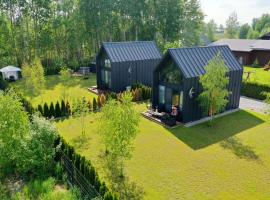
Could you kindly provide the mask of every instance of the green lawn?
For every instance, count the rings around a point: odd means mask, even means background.
[[[142,117],[140,123],[140,132],[135,141],[135,145],[134,154],[131,160],[127,162],[126,172],[130,180],[136,182],[138,187],[143,189],[145,199],[183,199],[187,200],[214,199],[256,199],[258,200],[269,199],[270,193],[270,139],[269,135],[270,126],[269,119],[265,116],[245,111],[238,112],[218,119],[214,121],[214,127],[210,128],[204,124],[189,128],[181,127],[169,130]],[[71,119],[57,122],[57,126],[62,136],[75,147],[83,155],[90,159],[98,169],[100,174],[104,177],[104,172],[102,168],[101,154],[104,150],[100,143],[100,138],[97,132],[97,121],[100,114],[94,113],[87,116],[87,131],[86,135],[87,139],[83,143],[78,139],[80,135],[80,128],[78,119]],[[146,109],[145,104],[135,105],[138,112]]]
[[[95,74],[91,74],[93,75],[90,75],[89,79],[84,79],[80,77],[71,77],[69,81],[68,82],[64,82],[56,75],[50,76],[46,76],[46,84],[45,88],[42,92],[42,94],[37,96],[32,94],[25,90],[24,81],[22,80],[19,81],[14,83],[13,86],[17,88],[20,92],[22,92],[24,96],[32,102],[33,106],[47,102],[54,102],[63,100],[64,92],[66,93],[66,99],[68,99],[72,104],[72,101],[78,98],[86,97],[88,99],[95,97],[95,95],[94,94],[87,91],[87,88],[91,86],[96,85],[96,79]]]
[[[270,71],[266,71],[262,69],[264,68],[256,68],[245,66],[244,68],[244,72],[252,72],[250,75],[250,81],[255,82],[262,83],[260,84],[265,84],[270,86]],[[243,78],[243,80],[246,80],[247,76],[247,75],[248,74],[244,73]]]

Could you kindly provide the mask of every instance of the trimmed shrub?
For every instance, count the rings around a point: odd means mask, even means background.
[[[252,65],[252,67],[256,68],[260,67],[259,64],[258,59],[256,59]]]
[[[261,100],[265,100],[266,98],[266,96],[262,93],[265,92],[270,92],[270,86],[257,83],[253,82],[243,82],[242,85],[241,95],[243,95],[252,98]]]
[[[40,105],[38,105],[38,110],[42,116],[43,115],[44,115],[42,106]]]
[[[105,200],[115,200],[119,199],[118,196],[110,191],[109,190],[104,182],[101,183],[98,175],[96,171],[92,165],[90,161],[87,160],[75,151],[73,147],[68,144],[62,137],[60,137],[56,140],[55,145],[56,147],[60,142],[61,144],[61,149],[74,164],[84,176],[94,187],[101,195]]]
[[[61,117],[61,110],[59,102],[57,100],[57,102],[55,106],[55,113],[54,117],[57,118]]]
[[[55,110],[53,102],[51,102],[49,109],[49,116],[47,117],[51,117],[50,118],[55,116]]]
[[[43,109],[43,116],[46,117],[50,117],[50,111],[47,103],[45,103]]]
[[[97,102],[95,96],[93,99],[93,111],[96,111],[97,109]]]
[[[61,115],[62,117],[67,116],[66,105],[63,99],[61,102]]]

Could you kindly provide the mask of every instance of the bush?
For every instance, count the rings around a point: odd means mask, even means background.
[[[61,115],[62,117],[67,116],[66,109],[66,105],[63,99],[61,102],[61,109],[60,107],[61,111]]]
[[[140,84],[137,83],[132,86],[131,92],[133,97],[133,101],[140,101],[147,100],[151,98],[151,88],[144,85]]]
[[[92,110],[92,105],[91,101],[88,101],[87,105],[88,107],[89,112],[93,111]]]
[[[259,64],[258,59],[256,59],[252,65],[252,67],[256,68],[260,67]]]
[[[38,105],[38,110],[42,116],[43,115],[44,115],[42,106],[40,105]]]
[[[54,164],[53,159],[55,155],[55,147],[54,142],[57,137],[57,129],[48,121],[43,118],[40,118],[34,115],[31,126],[30,137],[26,142],[25,149],[21,153],[18,163],[19,163],[18,167],[19,171],[25,173],[23,174],[29,173],[39,177],[43,177],[51,173],[53,168],[54,168]]]
[[[55,116],[55,110],[53,102],[51,102],[49,110],[49,116],[50,118]]]
[[[58,101],[57,102],[55,106],[55,113],[54,117],[57,118],[61,117],[62,116],[61,111],[60,105]]]
[[[241,95],[256,99],[263,100],[265,100],[266,96],[262,93],[265,92],[270,92],[270,86],[257,83],[253,82],[243,82],[242,85]]]
[[[43,116],[48,118],[49,116],[50,118],[50,111],[47,103],[44,104],[43,112]]]
[[[95,96],[93,99],[93,111],[96,111],[97,109],[97,102]]]

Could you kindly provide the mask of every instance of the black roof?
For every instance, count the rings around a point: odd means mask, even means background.
[[[151,41],[133,41],[131,42],[103,42],[102,44],[102,48],[104,48],[111,62],[118,62],[133,61],[150,60],[155,59],[159,59],[163,58],[155,42]]]
[[[185,48],[169,49],[167,55],[170,55],[171,57],[180,69],[182,72],[185,78],[190,78],[199,76],[205,73],[205,66],[207,66],[209,62],[213,57],[219,53],[220,53],[224,60],[225,64],[228,68],[230,71],[237,70],[242,70],[242,66],[240,64],[236,59],[228,46],[210,46],[208,47],[201,47]]]

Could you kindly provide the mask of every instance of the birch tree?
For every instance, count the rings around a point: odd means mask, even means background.
[[[205,68],[206,73],[200,77],[200,82],[202,86],[203,90],[201,94],[200,94],[198,98],[200,102],[200,105],[207,115],[211,117],[211,122],[212,120],[214,115],[224,110],[228,102],[229,90],[228,92],[227,86],[229,82],[229,78],[226,75],[226,74],[228,70],[222,57],[220,53],[219,53],[210,60],[208,64]]]

